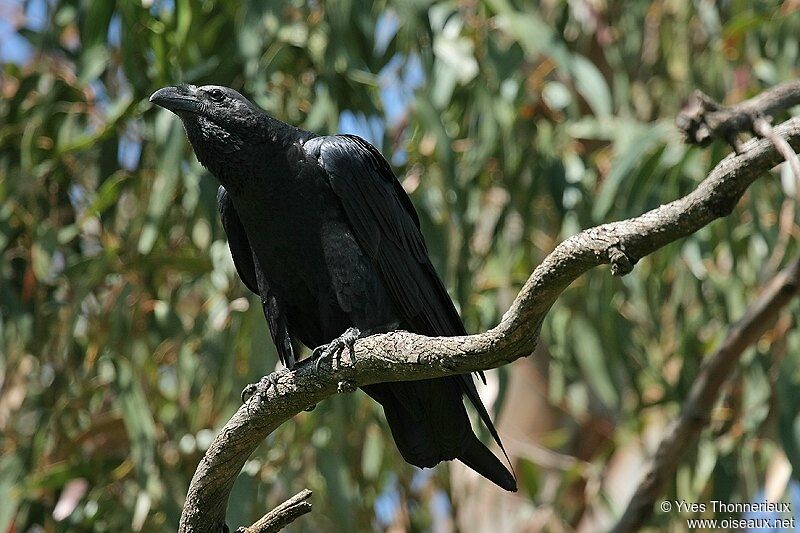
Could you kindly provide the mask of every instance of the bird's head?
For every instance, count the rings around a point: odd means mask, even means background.
[[[269,120],[264,111],[233,89],[221,86],[211,85],[198,87],[191,85],[181,85],[162,88],[151,95],[150,102],[169,110],[181,118],[190,141],[198,158],[203,165],[213,170],[230,162],[234,155],[249,146],[261,142],[260,134],[269,129],[263,127],[265,122]]]

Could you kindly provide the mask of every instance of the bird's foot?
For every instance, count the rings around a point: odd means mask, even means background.
[[[342,354],[345,349],[349,349],[351,362],[353,361],[353,356],[354,344],[361,336],[361,332],[358,328],[352,327],[346,330],[341,336],[329,343],[315,348],[312,353],[311,358],[315,360],[315,369],[318,373],[321,364],[323,360],[330,360],[331,367],[335,372],[340,368]]]
[[[256,383],[252,383],[248,385],[242,390],[241,395],[242,404],[244,403],[251,397],[257,395],[265,395],[273,386],[277,391],[278,385],[278,378],[277,373],[273,372],[268,375],[263,377]]]

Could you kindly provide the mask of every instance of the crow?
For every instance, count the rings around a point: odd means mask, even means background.
[[[386,160],[374,146],[354,135],[320,136],[276,120],[236,91],[227,87],[182,85],[162,88],[150,96],[150,102],[174,112],[181,120],[197,159],[219,181],[218,207],[237,272],[246,286],[260,297],[268,325],[282,363],[291,370],[297,363],[299,343],[314,349],[315,357],[331,357],[363,335],[401,329],[428,336],[457,336],[466,334],[462,321],[429,258],[416,211]],[[382,406],[395,443],[406,462],[424,468],[455,458],[509,492],[518,490],[515,477],[473,432],[462,397],[466,395],[505,454],[500,438],[469,374],[450,377],[366,385],[361,388]]]

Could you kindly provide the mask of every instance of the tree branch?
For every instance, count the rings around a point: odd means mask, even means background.
[[[349,358],[344,353],[342,364],[335,370],[324,364],[317,372],[311,364],[302,364],[293,371],[281,370],[273,374],[274,387],[261,397],[253,397],[239,409],[221,431],[199,464],[191,483],[181,519],[180,532],[219,531],[223,529],[227,502],[233,483],[246,460],[259,443],[281,424],[303,410],[338,392],[377,382],[426,379],[495,368],[531,353],[536,346],[543,318],[558,296],[580,275],[597,265],[610,264],[612,273],[620,275],[630,272],[639,259],[680,238],[687,236],[718,218],[730,214],[749,185],[782,159],[770,140],[754,139],[743,145],[741,154],[725,157],[693,193],[632,219],[606,224],[586,230],[563,241],[535,270],[498,326],[484,333],[469,336],[431,338],[400,331],[368,337],[357,341]],[[772,130],[796,149],[800,144],[800,119],[791,119]]]
[[[689,448],[693,447],[702,430],[709,423],[711,412],[719,397],[722,388],[736,367],[736,362],[745,350],[756,342],[773,325],[782,309],[800,292],[800,258],[797,258],[770,281],[761,295],[750,305],[741,319],[731,326],[723,343],[707,361],[696,378],[680,415],[667,432],[650,464],[644,480],[631,499],[625,511],[613,530],[617,532],[638,531],[653,512],[654,503],[663,492],[665,486],[672,477],[682,457]]]
[[[770,116],[796,105],[800,104],[800,79],[775,86],[750,99],[730,107],[723,106],[699,90],[695,92],[676,118],[676,125],[684,134],[687,142],[704,146],[708,144],[716,138],[724,139],[734,146],[737,152],[742,151],[735,140],[736,133],[748,130],[755,131],[753,122],[758,117]]]
[[[273,533],[279,531],[299,517],[311,511],[312,505],[308,500],[312,494],[311,490],[305,489],[287,500],[268,513],[251,526],[238,528],[236,533]]]
[[[770,140],[786,161],[792,171],[795,178],[800,186],[800,163],[796,154],[785,140],[779,136],[775,134],[770,122],[766,117],[760,115],[753,118],[753,131],[762,137]]]

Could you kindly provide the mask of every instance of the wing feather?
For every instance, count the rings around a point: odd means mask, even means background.
[[[450,336],[466,334],[459,316],[441,281],[430,262],[424,240],[419,229],[419,219],[408,197],[385,160],[375,148],[359,137],[348,135],[315,138],[305,143],[306,151],[314,157],[326,172],[331,186],[341,201],[359,243],[374,262],[402,315],[404,320],[419,327],[418,333],[433,336],[445,335]]]
[[[259,294],[254,262],[251,247],[243,225],[225,188],[220,185],[217,195],[217,205],[223,227],[228,238],[229,247],[237,272],[247,288],[255,294]]]
[[[269,290],[269,285],[257,263],[244,227],[239,217],[232,200],[224,187],[220,186],[218,190],[217,199],[218,208],[223,226],[227,236],[230,250],[237,272],[244,283],[251,291],[260,296],[263,310],[269,326],[270,332],[281,362],[290,369],[294,367],[296,360],[292,337],[289,333],[285,310],[274,291]]]

